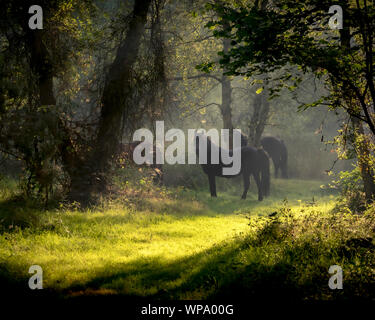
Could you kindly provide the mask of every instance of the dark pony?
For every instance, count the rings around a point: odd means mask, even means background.
[[[253,175],[258,189],[258,200],[262,201],[264,196],[269,196],[270,183],[269,160],[268,156],[263,149],[258,149],[248,146],[241,146],[241,168],[240,172],[237,176],[242,174],[244,183],[244,190],[242,195],[242,199],[245,199],[250,185],[250,175]],[[222,149],[214,144],[209,137],[206,137],[201,134],[196,134],[195,139],[196,154],[199,160],[199,139],[203,138],[207,139],[207,164],[201,164],[203,171],[207,174],[209,182],[211,197],[217,197],[216,190],[216,182],[215,177],[233,178],[237,175],[223,175],[223,167],[231,167],[231,165],[226,165],[222,163],[221,158]],[[211,148],[219,148],[219,164],[211,164]],[[229,154],[232,155],[233,153],[230,149]]]
[[[279,168],[281,171],[282,178],[288,179],[287,166],[288,154],[287,149],[284,142],[280,139],[275,137],[268,136],[261,139],[261,144],[271,158],[274,164],[275,172],[275,176],[277,179]]]
[[[120,150],[119,154],[118,161],[120,165],[129,164],[135,164],[134,160],[133,159],[133,155],[134,149],[142,142],[138,141],[137,142],[125,143],[120,144]],[[163,165],[161,164],[156,164],[156,154],[157,152],[161,152],[158,147],[154,144],[153,143],[152,150],[152,155],[153,163],[149,165],[145,164],[144,166],[151,168],[153,171],[153,178],[155,182],[159,183],[163,183]],[[144,155],[145,150],[141,153]]]

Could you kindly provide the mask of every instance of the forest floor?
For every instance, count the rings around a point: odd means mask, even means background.
[[[156,192],[144,191],[112,201],[105,201],[95,208],[80,210],[72,206],[64,206],[43,211],[17,200],[15,188],[4,182],[0,185],[0,281],[27,293],[30,265],[40,265],[43,270],[43,291],[61,298],[78,299],[85,296],[120,295],[161,299],[202,299],[232,296],[301,300],[305,299],[324,300],[358,298],[374,299],[375,253],[373,238],[375,231],[374,214],[355,216],[337,208],[337,195],[321,188],[322,182],[274,179],[272,183],[271,196],[261,202],[257,201],[255,191],[251,189],[247,200],[240,200],[241,188],[239,179],[238,186],[218,193],[218,198],[211,199],[207,190],[196,191],[183,188],[160,189]],[[331,265],[340,265],[344,271],[344,290],[332,290],[327,286],[330,275],[328,271]]]

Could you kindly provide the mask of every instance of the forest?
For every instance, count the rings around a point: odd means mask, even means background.
[[[328,1],[324,0],[107,0],[14,0],[3,3],[0,12],[0,281],[3,292],[17,300],[42,297],[58,301],[84,301],[88,299],[148,299],[160,301],[234,299],[299,302],[336,301],[374,301],[375,297],[375,42],[375,3],[369,0]],[[240,163],[239,172],[230,173],[229,166]]]

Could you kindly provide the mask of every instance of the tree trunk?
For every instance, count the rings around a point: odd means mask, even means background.
[[[28,11],[29,6],[25,0],[21,6],[17,6],[11,9],[9,14],[10,20],[14,16],[14,22],[20,23],[20,27],[22,28],[24,35],[20,35],[14,38],[15,41],[22,41],[24,36],[26,49],[30,54],[28,61],[33,74],[36,78],[38,92],[34,92],[35,88],[34,86],[30,91],[34,94],[38,93],[38,98],[37,103],[41,105],[55,105],[56,101],[53,92],[53,79],[54,71],[49,50],[45,44],[47,39],[45,37],[52,37],[48,24],[45,24],[44,29],[30,29],[29,24],[30,15]],[[43,7],[43,16],[45,21],[48,21],[51,15],[51,11],[57,9],[56,4],[50,4]],[[15,27],[9,26],[16,35],[14,28]],[[12,45],[17,46],[22,43],[17,44],[16,42]]]
[[[40,102],[41,105],[55,105],[56,101],[53,94],[53,77],[52,66],[50,62],[50,58],[48,54],[47,50],[42,40],[42,30],[34,30],[33,33],[32,45],[31,56],[31,65],[34,73],[38,75],[38,82]]]
[[[375,197],[375,189],[374,174],[373,169],[370,164],[370,156],[369,143],[364,133],[363,124],[364,123],[357,118],[351,115],[351,121],[353,125],[354,137],[354,143],[356,154],[357,154],[358,164],[363,182],[364,186],[365,197],[367,202],[372,202]],[[344,28],[340,30],[341,45],[345,50],[350,51],[350,40],[351,36],[350,31],[350,26],[347,20],[345,20],[346,15],[345,14],[348,5],[347,2],[343,8],[344,14]],[[351,109],[351,100],[347,98],[347,103]],[[351,96],[349,93],[349,97]]]
[[[96,143],[96,147],[93,153],[98,169],[105,171],[110,161],[112,156],[117,149],[121,134],[121,123],[123,114],[128,115],[132,108],[130,97],[132,90],[132,77],[131,70],[137,58],[140,42],[147,19],[147,13],[151,0],[137,0],[135,2],[133,15],[126,38],[118,49],[116,57],[109,71],[101,100],[102,104],[101,115]]]
[[[260,94],[256,94],[255,98],[252,104],[253,106],[253,113],[249,125],[249,144],[256,147],[260,147],[260,141],[267,122],[269,116],[270,106],[265,90]]]
[[[147,20],[147,15],[151,0],[136,0],[134,4],[133,16],[129,24],[128,32],[126,37],[117,50],[117,54],[113,62],[107,75],[101,103],[102,107],[97,136],[93,149],[87,161],[76,170],[76,174],[72,177],[70,195],[70,199],[85,203],[90,197],[90,192],[101,192],[105,190],[106,184],[106,175],[111,164],[113,157],[117,152],[121,134],[121,129],[122,119],[128,116],[132,111],[132,106],[130,97],[132,90],[132,75],[131,71],[133,66],[136,61],[141,40]]]
[[[269,116],[270,106],[267,95],[267,91],[265,87],[264,90],[260,94],[256,94],[255,98],[252,104],[253,106],[253,113],[249,125],[249,144],[256,147],[261,147],[260,141],[266,125]],[[254,4],[255,7],[261,10],[265,11],[268,1],[260,1],[256,0]],[[262,77],[263,80],[266,77]]]
[[[229,129],[229,148],[232,149],[233,143],[233,132],[232,111],[231,107],[232,97],[232,90],[231,81],[229,77],[223,74],[221,78],[222,96],[222,101],[220,107],[221,112],[223,120],[223,129]],[[228,53],[230,46],[230,39],[223,39],[223,52]],[[225,73],[225,69],[222,71]]]
[[[26,23],[23,25],[23,29],[27,35],[29,43],[30,49],[30,65],[33,72],[37,77],[38,84],[39,98],[39,103],[42,105],[55,105],[56,101],[53,92],[53,68],[50,55],[43,40],[44,37],[48,31],[48,28],[40,30],[38,29],[32,31]],[[46,19],[49,15],[48,8],[44,8],[44,16]],[[24,21],[28,21],[27,19]]]
[[[375,198],[375,187],[374,172],[371,166],[369,144],[364,131],[362,122],[353,116],[351,119],[354,129],[355,140],[354,142],[356,154],[357,154],[358,164],[364,185],[365,198],[368,203],[373,202]]]
[[[221,85],[222,83],[222,101],[221,106],[220,108],[223,119],[223,128],[228,129],[233,129],[232,117],[231,102],[231,97],[232,91],[231,82],[227,76],[223,75],[222,78]]]

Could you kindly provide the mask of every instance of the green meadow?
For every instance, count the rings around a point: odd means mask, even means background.
[[[206,299],[229,296],[268,297],[274,296],[283,299],[343,299],[355,297],[370,298],[375,278],[375,262],[373,236],[375,229],[374,214],[350,215],[344,207],[339,205],[337,194],[323,189],[321,181],[282,180],[272,180],[271,196],[260,202],[256,200],[255,190],[251,189],[247,200],[240,200],[241,180],[236,187],[220,188],[216,199],[212,199],[206,189],[194,190],[176,187],[145,191],[144,184],[137,189],[129,186],[127,194],[111,199],[103,199],[101,204],[86,210],[70,205],[42,209],[32,203],[21,201],[15,184],[9,181],[2,181],[1,188],[0,219],[1,223],[0,244],[0,279],[6,280],[10,286],[25,287],[30,276],[28,270],[31,265],[40,265],[43,269],[43,291],[61,298],[78,299],[83,296],[119,295],[163,299]],[[344,290],[329,290],[328,285],[329,275],[328,270],[331,265],[340,265],[344,271]]]

